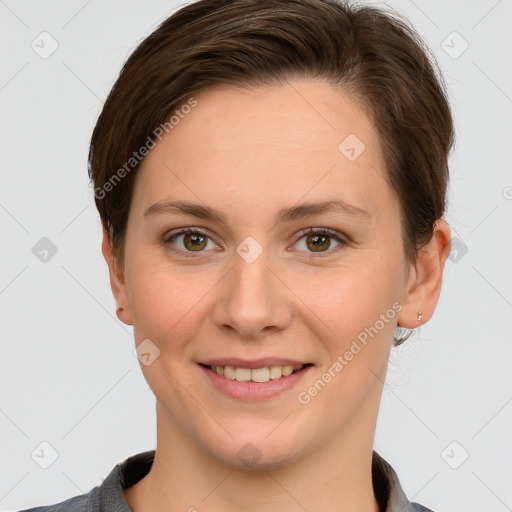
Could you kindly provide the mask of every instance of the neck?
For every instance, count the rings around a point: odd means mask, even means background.
[[[213,512],[233,512],[241,510],[249,512],[269,512],[277,509],[283,512],[335,510],[357,512],[381,512],[373,491],[371,468],[375,422],[368,422],[363,436],[361,425],[354,425],[351,432],[343,432],[338,439],[331,439],[308,456],[286,465],[264,470],[251,469],[238,469],[212,456],[174,423],[170,417],[157,405],[158,436],[155,458],[149,474],[125,492],[126,501],[134,512],[199,512],[206,509]]]

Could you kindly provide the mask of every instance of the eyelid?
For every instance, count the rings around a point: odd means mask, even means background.
[[[321,227],[310,227],[299,231],[294,237],[295,241],[292,245],[294,245],[303,238],[310,234],[316,234],[325,235],[336,240],[340,244],[336,248],[325,251],[314,252],[300,251],[291,251],[296,252],[305,252],[309,255],[305,258],[327,257],[336,252],[338,247],[342,248],[349,244],[350,240],[348,236],[331,228]],[[209,239],[218,246],[221,245],[216,242],[214,238],[209,232],[203,228],[190,226],[192,227],[177,228],[177,230],[173,230],[165,234],[163,240],[163,244],[169,244],[172,239],[179,236],[189,234],[199,234]],[[193,256],[195,252],[199,253],[205,253],[208,251],[186,251],[176,248],[170,250],[186,256]]]
[[[336,240],[340,244],[337,247],[323,251],[316,252],[294,251],[295,252],[306,252],[306,259],[313,259],[331,256],[334,253],[348,245],[350,242],[349,236],[330,228],[322,227],[312,227],[301,230],[296,236],[296,240],[293,245],[294,245],[304,237],[310,234],[316,234],[325,235]]]
[[[203,228],[191,226],[192,227],[177,228],[176,230],[172,230],[168,232],[164,235],[164,242],[167,242],[174,237],[183,234],[200,234],[209,238],[213,239],[209,232]]]
[[[219,245],[214,238],[208,231],[203,228],[195,227],[189,227],[179,228],[166,233],[163,238],[163,245],[172,245],[170,243],[173,238],[183,235],[190,234],[198,234],[203,236],[211,240],[214,244]],[[206,254],[207,251],[184,251],[173,246],[170,250],[186,257],[195,257],[194,252],[199,254],[204,253]]]

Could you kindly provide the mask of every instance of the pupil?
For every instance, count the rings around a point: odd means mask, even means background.
[[[309,238],[311,239],[313,243],[313,247],[327,249],[329,245],[329,243],[326,244],[326,240],[328,240],[328,237],[321,235],[313,235]]]
[[[190,242],[191,242],[192,247],[197,248],[202,248],[202,245],[204,245],[204,238],[202,235],[198,234],[190,234],[186,236],[186,239]]]

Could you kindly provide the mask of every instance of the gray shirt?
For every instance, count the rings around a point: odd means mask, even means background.
[[[18,512],[132,512],[124,497],[123,490],[133,485],[144,477],[151,468],[156,450],[151,450],[134,455],[117,464],[101,484],[93,488],[88,493],[70,498],[57,504],[37,507],[23,510]],[[399,480],[394,470],[383,458],[373,451],[372,464],[372,479],[374,492],[380,508],[381,512],[434,512],[419,504],[409,501],[401,487]]]

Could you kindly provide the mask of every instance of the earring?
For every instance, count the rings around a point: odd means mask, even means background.
[[[422,317],[422,310],[419,310],[418,313],[417,317],[417,321],[421,321]]]

